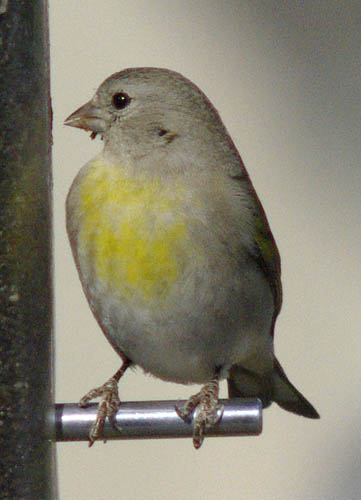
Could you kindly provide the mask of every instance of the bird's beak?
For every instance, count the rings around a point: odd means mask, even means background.
[[[97,133],[104,134],[106,127],[106,121],[103,114],[101,109],[95,105],[90,101],[84,105],[67,117],[64,123],[65,125],[83,129],[87,131],[92,131],[96,135]]]

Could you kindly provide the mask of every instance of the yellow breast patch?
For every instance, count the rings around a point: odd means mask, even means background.
[[[167,190],[162,187],[160,181],[130,178],[124,175],[124,169],[113,165],[106,165],[97,159],[83,180],[80,186],[80,204],[82,215],[78,242],[81,252],[98,279],[100,279],[116,293],[123,297],[135,296],[147,300],[157,299],[165,297],[170,287],[179,279],[185,264],[185,251],[189,244],[189,240],[186,222],[177,209],[179,202],[176,195],[177,189]]]

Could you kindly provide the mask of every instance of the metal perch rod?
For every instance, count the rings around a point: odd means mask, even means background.
[[[123,402],[115,418],[114,426],[107,420],[104,425],[103,436],[105,440],[116,439],[146,439],[190,437],[193,431],[192,422],[184,422],[176,413],[173,407],[185,405],[185,401],[153,401],[149,402]],[[259,435],[262,430],[262,405],[258,399],[227,399],[219,401],[224,407],[222,419],[204,434],[208,436],[228,436]],[[55,412],[56,441],[83,441],[88,440],[88,434],[90,427],[95,420],[97,411],[97,403],[92,403],[86,408],[80,408],[75,402],[65,404],[56,404]]]

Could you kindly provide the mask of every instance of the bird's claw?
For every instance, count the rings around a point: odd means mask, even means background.
[[[114,425],[114,418],[120,406],[120,401],[118,393],[118,382],[115,377],[112,377],[103,385],[88,392],[79,402],[79,407],[86,407],[91,400],[100,397],[101,399],[98,406],[96,420],[92,425],[89,432],[89,446],[92,446],[96,440],[100,438],[102,434],[106,417],[108,417]],[[103,442],[106,442],[105,438]]]
[[[197,407],[197,411],[194,419],[193,428],[193,444],[196,449],[200,448],[204,439],[204,432],[220,421],[223,415],[224,407],[218,404],[219,384],[219,380],[217,376],[208,383],[205,384],[199,392],[189,398],[183,408],[175,407],[175,410],[179,417],[182,418],[185,422],[189,422],[190,417]]]

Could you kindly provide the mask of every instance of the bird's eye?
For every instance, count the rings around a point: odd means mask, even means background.
[[[112,103],[115,108],[119,110],[122,109],[124,109],[131,101],[131,99],[127,94],[123,93],[117,93],[112,96]]]

